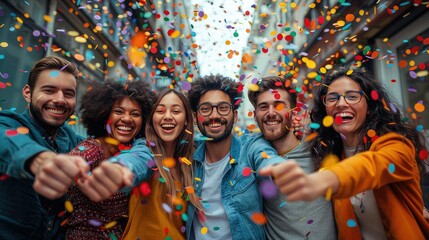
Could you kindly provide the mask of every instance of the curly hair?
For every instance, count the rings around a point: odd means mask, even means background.
[[[87,134],[96,138],[101,137],[106,135],[106,131],[105,126],[108,120],[112,107],[116,100],[126,96],[135,101],[139,104],[142,110],[142,114],[143,120],[141,129],[136,137],[143,137],[145,132],[145,123],[149,115],[156,98],[155,94],[151,89],[149,84],[143,80],[135,81],[127,81],[123,83],[115,81],[109,80],[102,83],[95,81],[91,82],[89,90],[84,95],[81,100],[81,107],[80,109],[82,122],[87,129]]]
[[[210,75],[208,76],[201,77],[191,83],[191,88],[188,93],[188,99],[192,109],[194,112],[198,110],[197,109],[201,96],[209,91],[214,90],[219,90],[224,92],[230,97],[230,101],[234,108],[234,111],[238,109],[242,100],[243,94],[242,90],[239,89],[241,83],[238,83],[231,79],[231,78],[220,75]]]
[[[419,151],[425,148],[423,135],[416,130],[413,122],[404,122],[398,104],[394,104],[385,88],[362,68],[351,68],[348,66],[342,66],[330,73],[318,88],[314,100],[314,107],[311,114],[312,122],[320,124],[320,128],[316,130],[318,134],[316,138],[312,140],[312,155],[316,162],[316,166],[320,166],[323,157],[329,153],[333,153],[341,159],[344,146],[340,134],[335,131],[332,127],[325,127],[322,123],[323,119],[327,114],[326,109],[322,99],[327,92],[328,86],[334,81],[342,77],[346,77],[351,79],[359,85],[366,96],[370,96],[373,91],[377,92],[379,97],[375,99],[371,97],[367,97],[367,104],[368,108],[365,120],[358,133],[360,141],[359,145],[363,145],[365,150],[369,149],[372,143],[371,138],[364,141],[366,133],[371,129],[377,131],[377,135],[380,136],[391,132],[395,132],[404,136],[414,143],[416,151],[416,161],[421,171],[424,167],[423,161],[419,159]],[[353,72],[350,74],[350,68]]]
[[[258,81],[258,87],[259,87],[257,91],[248,90],[248,96],[249,100],[256,110],[258,96],[262,93],[271,89],[282,89],[288,92],[288,96],[287,97],[289,101],[290,105],[291,108],[295,108],[297,103],[297,95],[293,85],[292,84],[286,88],[285,83],[285,79],[279,76],[267,76],[269,77],[264,77]]]

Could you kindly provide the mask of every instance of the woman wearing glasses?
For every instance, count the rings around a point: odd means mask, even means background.
[[[327,77],[316,93],[314,108],[311,115],[313,122],[321,126],[316,130],[317,136],[312,142],[312,154],[317,164],[323,166],[321,171],[307,175],[293,161],[260,171],[264,175],[273,175],[282,193],[287,195],[288,201],[311,200],[324,195],[333,200],[339,239],[429,239],[429,224],[423,217],[423,203],[420,185],[420,175],[423,170],[423,163],[418,154],[426,153],[419,134],[409,122],[403,122],[400,111],[391,101],[387,93],[379,83],[371,78],[361,69],[340,68]],[[338,163],[332,164],[333,159],[342,159]]]

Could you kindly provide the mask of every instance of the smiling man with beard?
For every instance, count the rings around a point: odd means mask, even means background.
[[[293,86],[289,87],[285,87],[285,81],[282,77],[274,76],[269,76],[261,79],[258,84],[258,91],[249,91],[248,96],[250,101],[255,108],[254,117],[265,139],[270,142],[277,152],[284,160],[293,159],[306,171],[310,173],[316,170],[316,167],[312,160],[309,148],[306,143],[299,140],[290,129],[293,129],[292,122],[293,116],[291,112],[297,105],[297,96]],[[331,202],[320,198],[310,202],[286,202],[285,196],[279,193],[272,198],[264,198],[264,212],[267,216],[268,221],[265,227],[268,239],[336,239],[336,229]]]
[[[51,56],[39,60],[30,71],[28,81],[22,90],[23,96],[29,105],[29,109],[20,114],[13,111],[0,111],[0,134],[1,138],[0,155],[0,239],[64,239],[64,232],[60,227],[65,212],[64,195],[74,180],[78,179],[80,189],[92,200],[100,201],[107,198],[120,187],[131,185],[133,177],[131,171],[119,164],[121,155],[97,168],[92,172],[91,176],[86,176],[90,166],[79,156],[64,155],[75,147],[84,138],[75,134],[73,130],[64,122],[73,114],[76,103],[76,95],[79,73],[76,67],[68,61],[59,57]],[[138,138],[130,149],[128,158],[134,158],[151,160],[152,156],[144,141]]]
[[[0,111],[0,134],[2,141],[0,148],[0,175],[7,176],[4,180],[0,181],[0,239],[52,239],[60,237],[59,230],[60,219],[56,216],[64,209],[64,201],[58,200],[52,201],[36,193],[33,187],[38,188],[43,185],[45,196],[52,198],[59,197],[53,193],[58,191],[64,194],[73,177],[88,169],[84,160],[80,157],[63,155],[57,153],[66,153],[73,149],[83,138],[76,135],[70,127],[63,124],[73,114],[76,101],[76,92],[79,73],[76,67],[68,61],[58,57],[46,57],[37,62],[29,74],[28,82],[22,90],[23,96],[29,105],[29,109],[20,114],[12,111]],[[8,136],[6,131],[15,130],[23,127],[30,131],[26,134],[18,134],[14,136]],[[41,168],[48,165],[56,166],[56,170],[49,173],[43,172]]]
[[[244,138],[239,139],[231,134],[234,124],[237,120],[237,110],[241,101],[242,93],[240,85],[229,78],[219,75],[210,75],[196,80],[192,84],[188,97],[189,101],[194,113],[194,120],[203,136],[204,141],[196,139],[198,146],[194,153],[193,164],[195,179],[194,186],[196,194],[201,197],[204,211],[198,213],[194,206],[190,205],[187,212],[189,218],[187,222],[187,239],[266,239],[263,226],[254,222],[254,216],[262,213],[262,198],[258,188],[255,172],[264,166],[282,161],[268,142],[262,139]]]

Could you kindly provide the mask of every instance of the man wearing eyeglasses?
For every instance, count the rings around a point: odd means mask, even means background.
[[[189,101],[194,113],[194,120],[203,136],[203,142],[199,145],[194,153],[193,163],[195,179],[194,187],[197,194],[202,200],[203,208],[203,213],[199,213],[193,205],[188,205],[187,239],[266,239],[263,226],[264,221],[259,221],[257,216],[261,216],[262,210],[262,198],[257,185],[256,171],[266,165],[283,161],[282,157],[278,157],[274,149],[264,139],[239,139],[231,134],[234,124],[237,120],[237,110],[241,101],[242,95],[239,85],[230,78],[218,75],[211,75],[199,79],[193,82],[188,97]]]

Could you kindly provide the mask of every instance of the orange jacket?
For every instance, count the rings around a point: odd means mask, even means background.
[[[339,187],[336,193],[332,196],[336,221],[338,229],[338,238],[342,240],[362,239],[359,226],[351,227],[347,226],[347,221],[352,219],[357,223],[356,218],[351,204],[350,197],[369,189],[373,190],[382,221],[386,234],[389,239],[403,239],[410,240],[429,239],[429,223],[423,217],[423,210],[424,206],[420,184],[420,176],[418,167],[415,160],[415,149],[411,141],[401,135],[394,133],[388,133],[378,138],[372,145],[368,151],[362,152],[344,160],[328,168],[335,173],[339,180]]]

